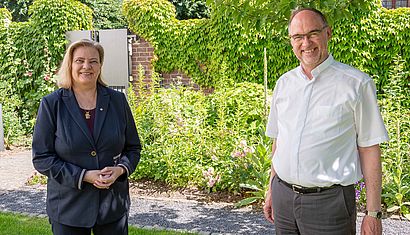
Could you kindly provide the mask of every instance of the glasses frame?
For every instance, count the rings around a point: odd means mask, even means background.
[[[299,34],[289,35],[289,38],[295,42],[302,42],[305,38],[305,37],[310,40],[312,36],[313,37],[319,36],[319,34],[323,32],[324,29],[328,27],[328,25],[324,25],[321,29],[316,29],[309,32],[305,34]]]

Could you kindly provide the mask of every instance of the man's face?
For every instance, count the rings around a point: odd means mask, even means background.
[[[300,62],[304,70],[309,72],[323,62],[328,56],[328,42],[331,36],[331,31],[317,14],[313,12],[308,10],[304,10],[296,14],[290,24],[289,28],[289,32],[291,39],[291,43],[294,53]]]

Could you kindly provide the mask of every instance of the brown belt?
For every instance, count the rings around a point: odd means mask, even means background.
[[[296,193],[300,194],[319,193],[326,190],[339,187],[343,187],[341,186],[343,185],[337,184],[327,187],[305,187],[298,185],[294,184],[290,184],[282,180],[277,176],[279,182],[291,189]]]

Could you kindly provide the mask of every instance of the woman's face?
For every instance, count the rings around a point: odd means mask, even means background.
[[[97,49],[90,47],[78,47],[73,52],[72,71],[71,71],[73,82],[73,86],[79,86],[86,87],[95,86],[97,82],[97,79],[101,71],[101,65],[99,57],[99,53]]]

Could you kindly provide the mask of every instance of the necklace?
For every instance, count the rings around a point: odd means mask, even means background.
[[[80,108],[83,114],[85,119],[88,120],[90,120],[93,116],[95,113],[95,109],[92,109],[88,110]]]
[[[86,120],[90,120],[94,114],[95,106],[96,98],[97,94],[97,90],[95,90],[92,95],[86,95],[90,93],[78,92],[79,93],[73,92],[75,93],[78,104],[83,113]],[[82,107],[92,107],[94,106],[94,108],[92,109],[85,109]]]
[[[86,110],[84,114],[85,118],[86,120],[87,118],[87,120],[91,118],[91,115],[89,110]]]

